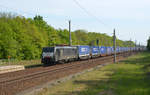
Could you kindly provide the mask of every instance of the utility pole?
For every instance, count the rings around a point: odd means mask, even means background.
[[[137,40],[135,40],[135,50],[136,52],[136,48]]]
[[[131,55],[131,51],[132,43],[131,41],[132,41],[130,37],[130,53]]]
[[[136,48],[137,41],[136,39],[135,42],[135,46]]]
[[[139,43],[139,52],[140,50],[140,41]]]
[[[113,38],[113,42],[114,54],[114,63],[116,63],[116,39],[115,28],[113,32],[114,32]]]
[[[69,20],[69,46],[73,45],[72,44],[71,35],[71,20]]]
[[[96,42],[97,46],[99,46],[99,39],[97,39]]]

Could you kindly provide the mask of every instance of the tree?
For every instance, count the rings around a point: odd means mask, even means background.
[[[43,17],[38,15],[33,18],[26,18],[22,16],[12,15],[14,14],[8,13],[0,13],[0,52],[0,59],[7,59],[9,55],[11,58],[24,60],[29,59],[27,60],[34,59],[39,59],[41,55],[42,49],[44,47],[48,47],[63,44],[69,44],[69,31],[66,29],[56,29],[50,25],[47,24],[43,19]],[[75,45],[97,45],[95,41],[99,40],[99,46],[113,46],[113,42],[112,37],[105,34],[93,32],[89,32],[85,30],[80,29],[73,32],[71,32],[72,38],[72,44]],[[117,45],[120,46],[126,46],[126,47],[131,45],[131,43],[133,47],[134,43],[131,41],[124,41],[117,39]],[[150,47],[150,44],[148,44],[148,47]]]
[[[46,22],[44,21],[42,16],[38,15],[34,17],[35,24],[39,27],[38,28],[42,30],[42,29],[46,29],[48,26]]]
[[[89,38],[87,34],[87,31],[85,30],[76,30],[75,33],[77,40],[78,45],[88,45],[89,43],[88,44],[89,39],[87,38]]]
[[[147,41],[147,49],[150,50],[150,36],[149,39]]]

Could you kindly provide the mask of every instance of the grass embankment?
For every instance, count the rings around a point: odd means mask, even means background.
[[[28,60],[16,61],[18,60],[11,61],[13,60],[10,61],[6,60],[8,61],[0,62],[0,66],[4,66],[15,65],[24,65],[26,69],[27,68],[30,68],[35,67],[42,66],[41,60],[40,59],[38,60]]]
[[[143,52],[145,53],[141,53],[135,56],[133,56],[124,61],[120,62],[117,64],[112,64],[93,71],[91,72],[86,73],[68,81],[55,86],[51,88],[46,88],[39,93],[37,94],[40,95],[150,95],[150,52]]]

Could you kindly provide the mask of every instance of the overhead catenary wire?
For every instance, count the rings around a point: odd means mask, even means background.
[[[105,23],[100,19],[96,16],[83,7],[77,0],[73,0],[75,3],[77,5],[87,14],[97,20],[97,22],[101,23],[102,24],[106,27],[108,27],[112,29],[109,25]],[[17,14],[20,15],[20,13],[24,13],[24,14],[32,16],[37,15],[39,14],[33,14],[33,13],[20,10],[13,8],[5,6],[0,4],[0,6],[7,9],[8,10],[18,11],[17,12]]]
[[[77,0],[73,0],[77,6],[78,5],[85,13],[94,18],[100,23],[107,27],[111,28],[112,29],[112,27],[111,27],[107,24],[105,23],[100,19],[96,16],[90,12],[80,4]]]
[[[73,0],[75,3],[77,5],[87,14],[92,17],[96,19],[97,21],[105,26],[109,27],[110,29],[110,26],[109,25],[105,23],[96,16],[94,15],[83,7],[77,0]],[[35,14],[28,12],[23,11],[16,9],[5,6],[0,4],[0,6],[7,9],[7,10],[11,10],[19,12],[19,13],[23,13],[31,16],[35,15]],[[16,14],[20,15],[18,13]],[[36,15],[37,15],[37,14],[36,13]]]

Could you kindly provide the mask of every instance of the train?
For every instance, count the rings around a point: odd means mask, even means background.
[[[114,49],[113,47],[99,46],[94,46],[82,45],[78,45],[76,46],[61,46],[47,47],[43,47],[42,51],[42,55],[41,62],[45,65],[51,65],[63,62],[77,61],[80,60],[94,58],[104,56],[113,55],[114,53]],[[141,51],[145,50],[145,47],[121,47],[117,46],[116,48],[116,52],[117,54],[131,51]]]

